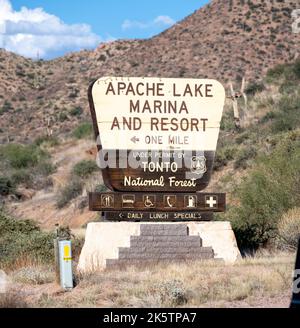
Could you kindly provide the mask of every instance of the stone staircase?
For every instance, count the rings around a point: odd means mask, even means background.
[[[142,224],[140,228],[140,236],[130,236],[130,248],[120,247],[119,250],[119,255],[118,259],[106,259],[106,266],[108,268],[123,265],[136,265],[149,263],[168,262],[176,262],[196,260],[214,259],[214,250],[210,247],[203,247],[200,236],[189,236],[188,226],[184,224]]]

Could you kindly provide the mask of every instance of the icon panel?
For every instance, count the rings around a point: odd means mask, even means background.
[[[218,196],[205,196],[205,207],[208,208],[213,209],[217,209],[218,207]]]
[[[109,195],[104,194],[106,195],[101,195],[101,206],[104,208],[112,208],[114,207],[114,203],[115,199],[114,200],[114,195],[108,194]]]
[[[143,204],[145,208],[154,208],[156,205],[156,195],[144,195],[143,198]]]
[[[167,208],[176,208],[177,204],[177,196],[175,195],[165,195],[164,198],[164,207]]]
[[[122,196],[122,207],[125,208],[134,208],[135,202],[135,195],[128,195],[130,194],[126,195],[127,194],[123,195]]]
[[[185,208],[191,209],[196,208],[197,208],[197,196],[195,195],[185,195],[184,200],[184,204]]]

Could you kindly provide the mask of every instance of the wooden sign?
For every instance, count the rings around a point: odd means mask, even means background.
[[[154,78],[127,78],[105,77],[94,82],[89,89],[89,100],[99,152],[99,159],[105,184],[112,190],[119,191],[146,192],[194,192],[202,190],[208,185],[212,170],[225,98],[225,90],[218,81],[206,79],[176,79]]]
[[[211,194],[213,193],[128,193],[115,192],[113,193],[90,193],[89,196],[90,211],[122,211],[161,212],[165,211],[172,212],[183,212],[187,211],[192,212],[221,212],[225,211],[226,203],[226,195],[219,193]]]
[[[128,212],[121,211],[117,212],[104,212],[104,219],[111,221],[121,221],[144,222],[161,222],[170,221],[174,222],[178,221],[182,222],[183,221],[211,221],[213,218],[213,213],[201,212],[142,212]]]

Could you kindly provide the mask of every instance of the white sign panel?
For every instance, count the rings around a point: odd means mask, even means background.
[[[189,150],[216,151],[216,149],[225,98],[225,91],[223,87],[218,81],[209,79],[180,79],[158,78],[126,78],[102,77],[93,84],[92,93],[97,123],[103,150],[119,149],[136,150],[170,150],[174,149]]]

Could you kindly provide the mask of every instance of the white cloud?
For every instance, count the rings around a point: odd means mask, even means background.
[[[171,17],[165,15],[161,15],[156,17],[156,18],[149,22],[134,21],[130,20],[127,19],[123,22],[122,27],[123,30],[134,29],[146,29],[158,27],[167,27],[172,25],[176,23],[175,22]]]
[[[86,24],[74,24],[70,25],[66,24],[58,17],[47,13],[42,8],[30,9],[22,7],[20,11],[14,11],[9,0],[0,0],[0,47],[5,49],[25,56],[35,58],[38,52],[40,57],[47,58],[64,51],[72,51],[79,50],[83,48],[92,48],[102,41],[100,37],[93,33],[90,26]]]
[[[163,15],[156,17],[154,21],[154,24],[158,25],[162,24],[163,25],[169,26],[175,24],[175,22],[171,17]]]

